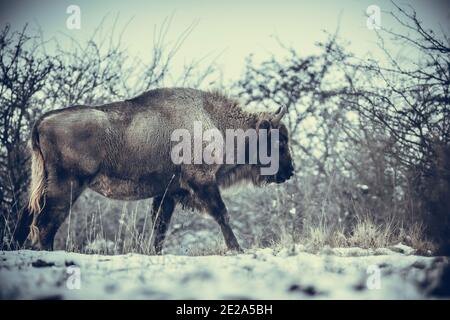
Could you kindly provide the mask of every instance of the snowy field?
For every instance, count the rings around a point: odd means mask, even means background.
[[[260,249],[248,250],[243,254],[219,256],[177,256],[173,255],[151,256],[132,254],[114,256],[77,254],[60,251],[52,252],[23,250],[19,251],[0,251],[0,298],[5,299],[417,299],[441,297],[433,295],[442,291],[443,277],[449,268],[449,259],[444,257],[428,257],[416,256],[411,248],[400,245],[390,249],[367,250],[358,248],[326,249],[316,254],[307,253],[300,247],[289,250]]]

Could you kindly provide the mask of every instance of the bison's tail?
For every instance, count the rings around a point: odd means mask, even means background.
[[[31,181],[30,196],[28,204],[28,210],[30,215],[33,214],[33,219],[31,224],[29,237],[35,244],[39,238],[39,230],[37,226],[37,217],[45,205],[46,178],[44,160],[39,143],[39,136],[37,128],[37,124],[36,123],[32,130],[31,139],[32,158],[31,159]]]

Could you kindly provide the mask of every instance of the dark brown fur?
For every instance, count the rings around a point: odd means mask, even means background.
[[[50,112],[44,115],[34,126],[31,141],[33,155],[32,160],[33,174],[29,209],[24,212],[16,232],[16,240],[22,245],[28,233],[24,230],[31,226],[30,236],[36,248],[52,249],[55,234],[67,215],[70,208],[85,188],[89,188],[109,198],[128,200],[154,197],[153,211],[154,221],[154,236],[153,244],[156,252],[160,252],[173,211],[177,203],[209,213],[220,226],[229,249],[240,250],[239,245],[230,227],[228,214],[218,186],[228,187],[240,181],[249,181],[257,185],[272,182],[281,183],[293,176],[293,168],[288,146],[288,135],[285,125],[273,122],[273,115],[268,113],[257,114],[244,112],[237,102],[219,93],[210,93],[192,89],[174,88],[152,90],[130,100],[99,106],[76,106]],[[280,129],[280,170],[275,176],[261,176],[259,164],[230,165],[174,165],[170,158],[171,143],[170,134],[174,129],[183,128],[192,130],[193,121],[201,121],[205,128],[218,128],[223,134],[226,129],[245,129],[272,126]],[[30,226],[30,214],[34,217]]]

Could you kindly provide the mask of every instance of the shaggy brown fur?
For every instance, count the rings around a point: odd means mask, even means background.
[[[286,127],[278,121],[283,114],[251,113],[243,111],[237,102],[217,92],[213,93],[184,88],[163,88],[149,91],[133,99],[100,106],[77,106],[46,113],[35,125],[32,132],[32,180],[29,206],[28,210],[33,217],[30,236],[37,248],[52,249],[55,233],[65,219],[72,204],[87,187],[109,198],[128,200],[154,197],[154,210],[160,210],[159,214],[154,214],[154,247],[156,252],[160,252],[173,211],[177,203],[209,213],[220,226],[228,248],[240,251],[239,245],[230,227],[228,214],[220,194],[219,186],[227,187],[242,181],[249,181],[257,185],[273,182],[280,183],[290,178],[294,172],[288,145],[288,136]],[[260,176],[260,164],[186,164],[176,165],[171,161],[170,152],[173,144],[169,139],[173,130],[184,128],[192,133],[194,120],[202,122],[203,129],[218,128],[224,135],[226,129],[275,128],[280,129],[280,170],[273,176]],[[24,228],[30,226],[25,212],[19,229],[17,241],[23,243]]]

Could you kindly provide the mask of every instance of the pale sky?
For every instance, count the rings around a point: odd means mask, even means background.
[[[381,24],[386,27],[397,28],[386,12],[392,10],[391,1],[379,0],[306,1],[280,0],[276,1],[252,0],[244,1],[230,0],[226,1],[184,0],[152,1],[136,0],[116,1],[68,0],[14,1],[0,1],[0,19],[2,28],[6,22],[19,29],[27,21],[32,28],[41,27],[46,39],[54,37],[63,38],[62,33],[67,34],[81,41],[89,37],[102,18],[108,14],[105,27],[111,26],[116,14],[120,13],[118,30],[132,18],[124,34],[123,39],[131,55],[135,55],[145,60],[152,46],[154,25],[159,25],[169,16],[174,15],[168,36],[168,42],[172,41],[191,24],[197,22],[196,26],[183,45],[175,58],[175,65],[179,67],[189,61],[207,56],[207,60],[219,56],[216,61],[223,70],[225,80],[234,82],[240,78],[246,57],[254,53],[255,60],[259,61],[273,54],[282,56],[283,52],[273,37],[275,35],[286,44],[306,55],[316,52],[315,42],[326,39],[323,30],[334,32],[340,18],[340,36],[350,41],[352,50],[359,54],[376,51],[376,40],[375,31],[367,29],[365,12],[368,6],[374,4],[382,8]],[[448,1],[397,1],[398,4],[411,4],[428,27],[441,27],[450,32],[449,24],[450,18]],[[81,12],[81,30],[67,30],[66,25],[67,14],[65,9],[72,4],[80,6]]]

